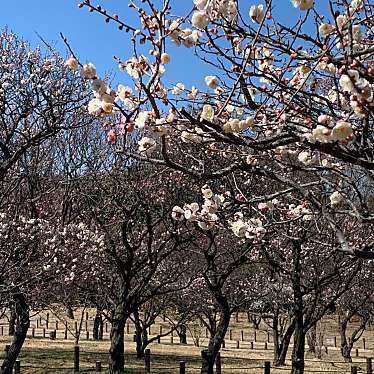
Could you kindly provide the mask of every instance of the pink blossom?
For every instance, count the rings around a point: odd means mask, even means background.
[[[112,129],[108,131],[107,136],[107,140],[110,144],[114,144],[116,141],[117,136],[114,130]]]
[[[263,202],[258,204],[258,208],[260,211],[265,212],[269,210],[269,207],[267,203]]]

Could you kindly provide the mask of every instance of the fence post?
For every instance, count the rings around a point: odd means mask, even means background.
[[[250,349],[254,349],[254,343],[252,342],[250,342]]]
[[[186,372],[186,362],[184,361],[180,361],[179,366],[179,374],[185,374]]]
[[[151,368],[151,353],[150,349],[146,349],[145,352],[145,368],[146,372],[150,372]]]
[[[222,348],[225,348],[225,340],[223,340],[222,343]]]
[[[216,374],[221,374],[222,368],[221,361],[221,357],[220,352],[218,352],[216,358]]]
[[[49,336],[50,340],[55,340],[56,338],[56,330],[52,331],[50,331]]]
[[[254,331],[254,341],[257,342],[257,333],[258,332]]]
[[[270,335],[268,331],[267,334],[267,342],[270,343]]]
[[[270,371],[271,367],[270,362],[266,361],[265,363],[264,370],[264,374],[270,374]]]
[[[359,350],[360,349],[356,348],[356,357],[359,357]]]
[[[352,366],[351,369],[351,374],[357,374],[358,372],[358,368],[356,366]]]
[[[32,328],[32,335],[31,333],[33,339],[35,336],[35,328]]]
[[[364,338],[362,339],[363,343],[363,348],[365,351],[366,347],[366,339]]]
[[[43,338],[47,337],[46,336],[46,330],[47,329],[43,328]]]
[[[367,358],[366,361],[367,370],[367,374],[373,374],[372,365],[372,358]]]
[[[101,361],[96,361],[96,372],[101,372],[102,370],[102,366]]]
[[[334,347],[337,347],[337,339],[335,335],[334,338]]]
[[[18,359],[15,363],[14,370],[14,374],[19,374],[21,373],[20,366],[20,362]]]
[[[237,341],[236,348],[239,349],[240,349],[240,343],[241,342]]]
[[[79,345],[76,345],[74,348],[74,372],[79,372],[80,370],[80,350]]]
[[[86,340],[89,340],[89,332],[87,329],[86,334]]]
[[[230,328],[229,333],[229,339],[232,340],[232,331]]]
[[[170,343],[173,344],[173,336],[171,334],[170,339]]]

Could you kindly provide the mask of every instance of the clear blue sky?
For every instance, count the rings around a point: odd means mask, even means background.
[[[117,74],[116,78],[117,82],[122,79],[112,56],[116,55],[122,58],[128,58],[131,54],[131,46],[124,32],[119,32],[113,24],[106,24],[103,18],[97,14],[88,12],[87,8],[78,9],[79,0],[2,0],[0,15],[0,28],[7,26],[18,35],[29,41],[34,47],[41,44],[37,36],[36,32],[52,44],[56,43],[56,47],[65,56],[66,50],[59,36],[59,32],[63,32],[82,61],[93,61],[101,74],[111,70]],[[175,83],[182,81],[188,84],[201,81],[206,74],[210,72],[209,67],[198,64],[196,60],[186,59],[186,54],[182,50],[172,54],[172,63],[168,68],[168,80]],[[109,11],[119,14],[122,18],[133,17],[134,12],[127,7],[127,0],[93,0],[93,4],[100,3]],[[297,17],[298,11],[293,8],[290,0],[278,0],[274,2],[277,8],[276,13],[281,17],[283,22],[287,22],[288,17]],[[171,0],[175,14],[181,15],[192,8],[193,0]],[[242,4],[249,8],[252,3],[260,3],[260,0],[245,0]],[[327,0],[317,0],[318,6],[321,7],[321,3],[327,3]]]

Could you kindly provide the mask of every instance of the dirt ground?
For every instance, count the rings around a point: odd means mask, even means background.
[[[74,358],[73,354],[75,342],[73,334],[75,321],[59,318],[50,313],[48,327],[46,321],[46,312],[33,316],[27,340],[19,358],[21,362],[21,373],[33,374],[72,373]],[[259,330],[255,331],[248,322],[246,314],[240,314],[237,322],[234,317],[230,327],[232,340],[228,331],[225,347],[221,350],[222,362],[222,373],[243,374],[263,374],[264,361],[272,361],[272,354],[273,346],[269,329],[265,325],[261,325]],[[324,346],[322,360],[317,359],[307,352],[306,359],[306,373],[351,373],[351,365],[357,366],[359,373],[366,373],[366,357],[374,357],[374,337],[372,328],[367,329],[360,340],[353,349],[353,364],[345,364],[340,356],[339,346],[340,340],[337,333],[337,325],[335,317],[327,317],[322,322],[320,328],[324,344],[327,348],[326,354]],[[195,346],[192,336],[188,335],[188,345],[183,345],[178,343],[179,338],[167,336],[162,338],[160,344],[156,343],[150,345],[151,353],[151,373],[179,373],[179,361],[186,361],[186,373],[199,373],[201,349],[208,343],[205,334],[205,329],[194,327],[194,338],[199,337],[199,347]],[[93,317],[89,312],[87,321],[84,316],[79,344],[80,348],[80,362],[81,372],[95,372],[96,361],[101,361],[103,369],[102,373],[106,373],[109,345],[109,324],[104,330],[104,340],[100,342],[92,340]],[[130,323],[127,329],[125,350],[128,373],[144,373],[144,360],[136,360],[133,339],[134,326]],[[0,354],[0,359],[4,358],[4,348],[9,341],[7,321],[3,318],[0,322],[0,343],[2,347]],[[271,369],[271,374],[284,374],[290,372],[290,360],[285,367]],[[166,332],[167,324],[160,319],[152,328],[151,335],[159,331],[161,325]],[[57,321],[57,340],[49,340],[49,332],[55,330]],[[65,340],[65,323],[68,323],[68,336]],[[45,329],[45,338],[43,338],[43,329]],[[335,340],[336,336],[337,347],[334,346]],[[363,349],[364,342],[365,338],[365,349]],[[34,338],[32,331],[34,327]],[[88,332],[87,338],[86,327]]]

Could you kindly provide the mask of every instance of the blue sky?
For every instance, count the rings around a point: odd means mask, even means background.
[[[29,41],[34,46],[41,45],[37,33],[50,42],[65,56],[66,50],[59,36],[59,32],[63,32],[82,61],[93,61],[102,75],[106,71],[111,71],[116,74],[116,80],[121,81],[123,73],[118,72],[117,65],[113,59],[114,55],[123,58],[129,58],[131,54],[131,46],[125,32],[119,32],[113,24],[106,24],[103,18],[97,14],[88,12],[87,8],[78,9],[79,0],[15,0],[11,1],[3,1],[0,13],[0,27],[7,26],[18,35]],[[191,84],[202,80],[204,76],[210,72],[209,67],[200,65],[196,59],[187,58],[183,48],[177,52],[172,54],[172,63],[168,68],[168,79],[176,84],[179,80]],[[117,13],[123,18],[133,19],[134,12],[127,7],[127,0],[92,0],[93,4],[99,3],[112,13]],[[286,24],[290,16],[297,17],[298,13],[292,6],[289,0],[275,0],[277,14]],[[172,6],[175,13],[182,16],[187,10],[192,9],[193,0],[171,0]],[[249,8],[252,3],[261,3],[256,0],[246,0],[241,3]],[[327,1],[317,0],[317,3],[327,3]]]

